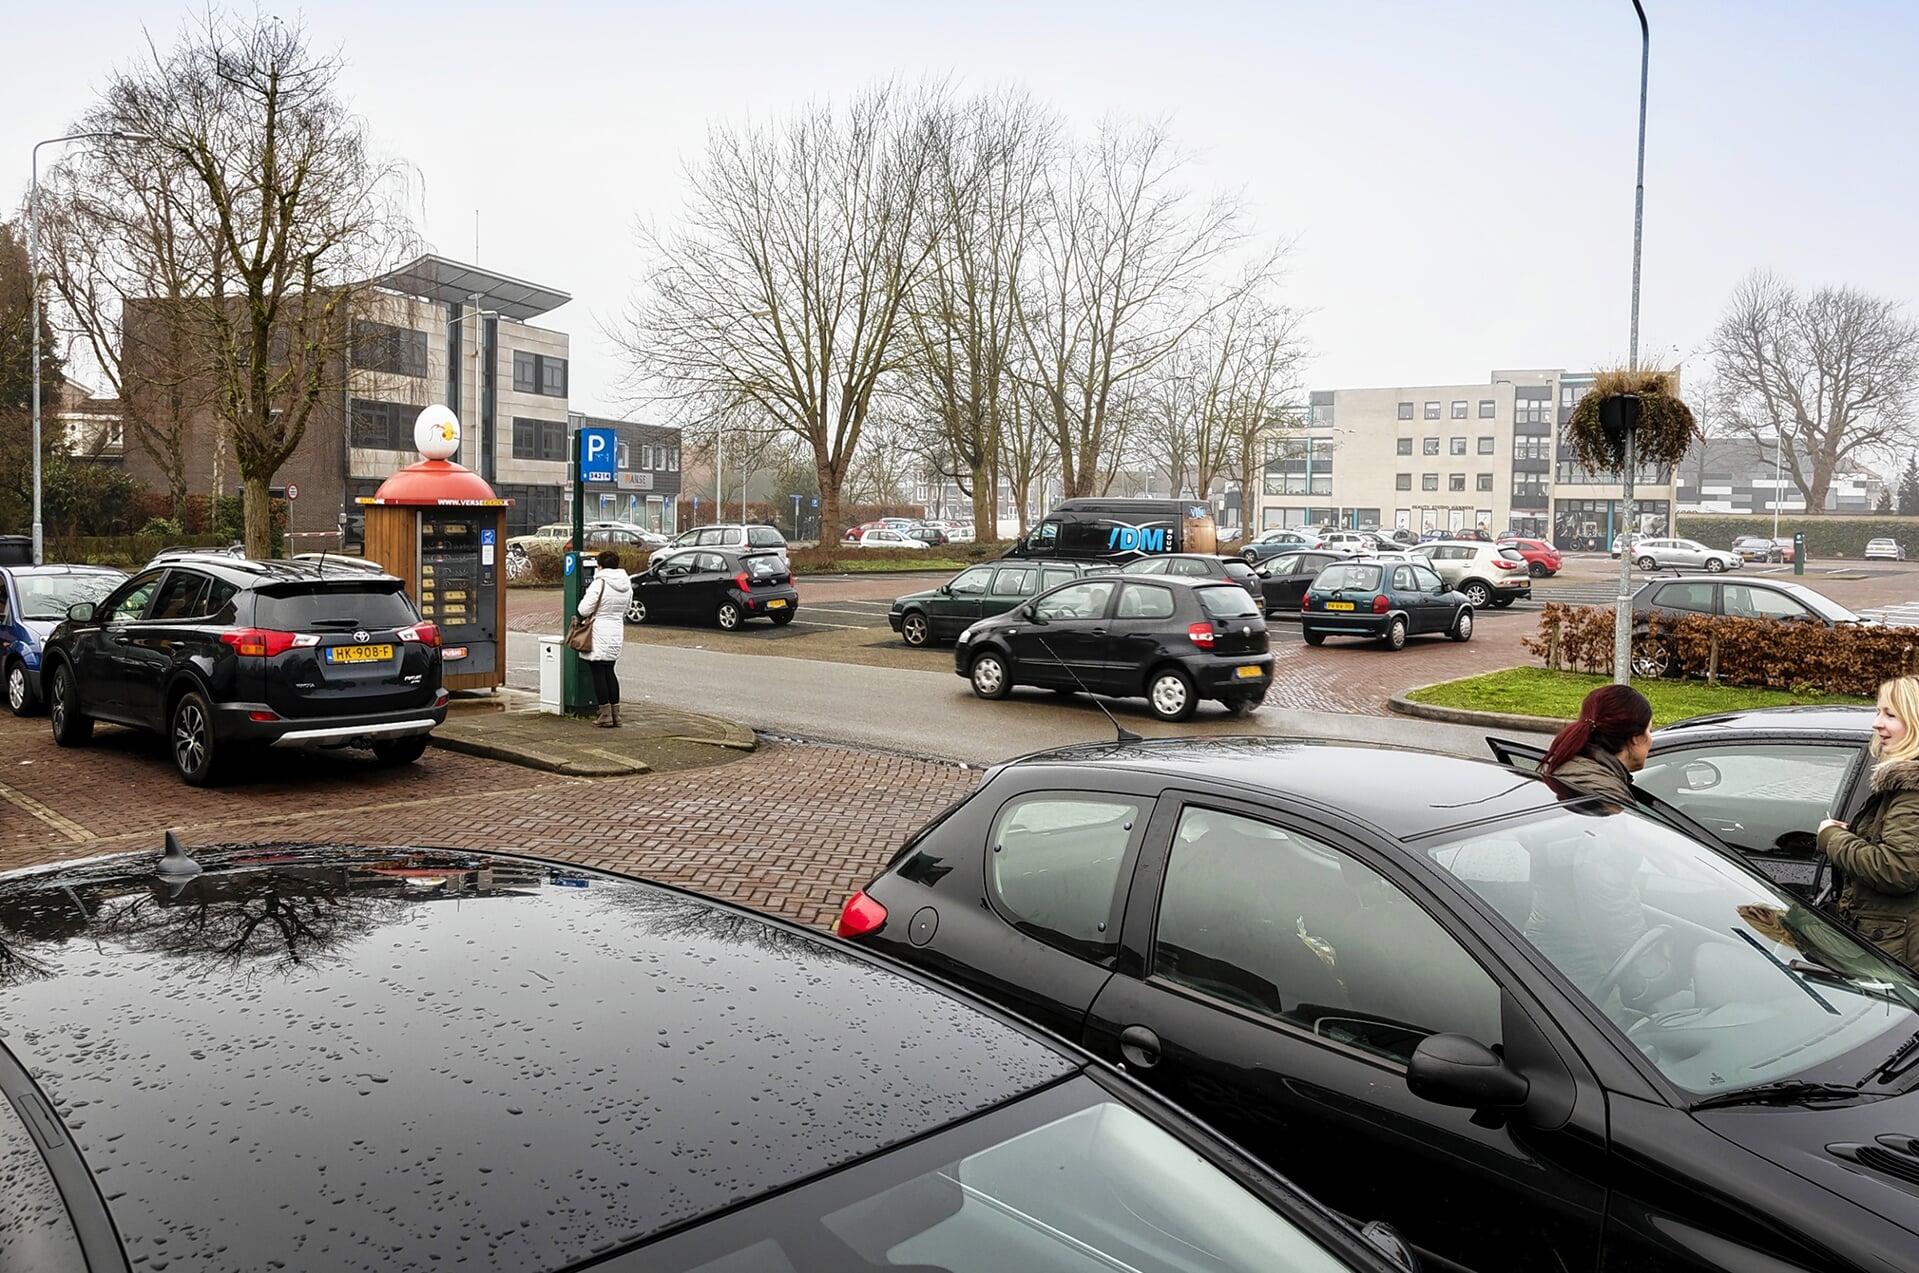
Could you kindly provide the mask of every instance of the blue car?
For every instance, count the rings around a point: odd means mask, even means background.
[[[70,605],[100,601],[127,577],[124,571],[107,567],[50,564],[0,567],[0,672],[4,677],[8,706],[17,717],[37,714],[44,700],[41,683],[41,656],[43,641],[66,616]]]

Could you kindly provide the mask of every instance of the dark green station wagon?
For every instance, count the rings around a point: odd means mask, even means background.
[[[1114,571],[1115,562],[1062,560],[1056,561],[997,561],[971,567],[936,588],[896,598],[889,614],[889,624],[909,646],[923,647],[936,642],[950,642],[975,621],[1000,614],[1043,591],[1089,574]]]

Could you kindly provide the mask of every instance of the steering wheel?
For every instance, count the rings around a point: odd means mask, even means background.
[[[1628,967],[1658,944],[1671,931],[1672,925],[1662,924],[1650,928],[1637,939],[1632,944],[1609,969],[1593,993],[1592,999],[1597,1003],[1603,1002],[1612,991]]]

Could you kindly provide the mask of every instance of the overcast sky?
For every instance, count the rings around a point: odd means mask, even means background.
[[[1324,388],[1481,381],[1492,368],[1579,367],[1624,359],[1628,345],[1639,30],[1630,0],[1398,0],[963,3],[735,0],[515,4],[333,0],[303,10],[316,41],[346,54],[345,89],[381,148],[419,171],[422,228],[434,251],[569,292],[574,300],[541,321],[572,334],[574,408],[619,415],[619,365],[602,332],[634,293],[637,218],[672,219],[709,126],[775,118],[809,99],[839,99],[879,77],[947,77],[963,89],[1021,85],[1083,133],[1105,114],[1162,119],[1193,156],[1194,187],[1241,191],[1264,233],[1292,240],[1286,299],[1311,312],[1309,385]],[[1739,277],[1762,266],[1805,288],[1844,283],[1919,308],[1919,4],[1902,0],[1645,0],[1652,26],[1641,332],[1642,357],[1693,358]],[[143,28],[171,44],[186,8],[73,0],[11,8],[0,107],[0,196],[24,198],[32,143],[66,131],[112,71],[139,53]]]

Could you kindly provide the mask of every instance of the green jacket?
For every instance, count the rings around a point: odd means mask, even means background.
[[[1872,770],[1872,794],[1848,828],[1829,827],[1818,833],[1818,845],[1845,878],[1839,899],[1839,911],[1867,940],[1910,967],[1919,968],[1919,760],[1882,761]]]

